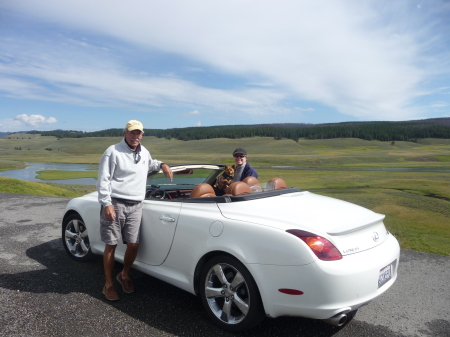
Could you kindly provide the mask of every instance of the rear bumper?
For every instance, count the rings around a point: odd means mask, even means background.
[[[324,261],[318,260],[311,264],[300,266],[284,266],[253,264],[246,265],[257,282],[267,315],[271,317],[286,316],[297,316],[318,319],[327,319],[339,313],[354,310],[376,298],[390,288],[396,280],[400,251],[399,243],[391,234],[384,243],[372,249],[359,253],[345,256],[341,261]],[[378,289],[378,281],[380,270],[389,264],[393,264],[392,279]],[[281,288],[295,289],[302,291],[303,295],[289,295],[279,292]]]

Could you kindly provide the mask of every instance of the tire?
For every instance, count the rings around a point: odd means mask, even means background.
[[[94,255],[91,250],[88,232],[83,220],[79,214],[73,214],[64,219],[62,227],[62,239],[64,247],[69,256],[73,259],[79,262],[87,261],[92,259]]]
[[[208,314],[215,324],[228,331],[235,332],[239,332],[247,330],[257,325],[264,319],[265,315],[260,295],[256,284],[250,273],[243,264],[233,257],[224,255],[214,257],[207,262],[202,270],[200,281],[200,294],[202,302]]]

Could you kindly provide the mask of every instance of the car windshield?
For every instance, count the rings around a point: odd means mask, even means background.
[[[191,168],[179,171],[173,171],[173,181],[170,181],[170,179],[165,177],[163,173],[157,173],[148,177],[147,182],[147,188],[156,188],[162,190],[185,189],[192,189],[199,184],[204,183],[210,183],[216,178],[218,174],[222,172],[222,169]]]

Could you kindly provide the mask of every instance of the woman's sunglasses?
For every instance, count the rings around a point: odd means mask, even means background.
[[[245,155],[239,155],[237,154],[233,156],[236,158],[243,158],[247,156]]]

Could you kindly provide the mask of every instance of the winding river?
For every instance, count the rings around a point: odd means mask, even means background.
[[[92,178],[85,178],[62,180],[46,180],[36,179],[37,171],[52,170],[79,171],[86,171],[96,167],[94,164],[75,164],[53,163],[27,163],[28,167],[21,169],[11,170],[0,172],[0,177],[7,177],[25,180],[35,182],[48,182],[68,184],[75,184],[96,185],[96,179]],[[450,167],[434,168],[384,168],[362,169],[340,169],[332,168],[334,169],[318,168],[304,168],[289,166],[272,166],[270,167],[258,167],[262,169],[266,168],[274,169],[307,170],[346,171],[370,171],[393,172],[425,172],[450,173]]]
[[[85,178],[62,180],[42,180],[36,178],[38,171],[51,170],[74,171],[84,171],[91,170],[96,165],[88,164],[75,164],[53,163],[25,163],[29,166],[23,169],[20,169],[4,171],[0,172],[0,177],[6,177],[25,180],[25,181],[38,182],[47,182],[67,184],[73,184],[96,185],[96,179],[92,178]]]

